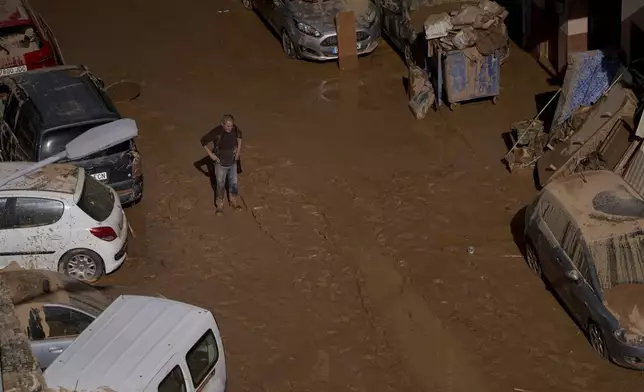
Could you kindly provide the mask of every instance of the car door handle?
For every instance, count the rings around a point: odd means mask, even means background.
[[[54,235],[49,237],[51,241],[52,240],[62,240],[63,238],[62,236]]]
[[[64,351],[63,348],[59,347],[49,347],[48,350],[50,353],[55,354],[60,354]]]

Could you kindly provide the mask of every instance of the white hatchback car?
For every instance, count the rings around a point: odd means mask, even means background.
[[[22,268],[56,270],[81,281],[94,282],[117,269],[125,261],[128,236],[128,224],[117,194],[111,189],[86,174],[84,169],[68,164],[52,164],[0,187],[0,268],[4,268],[12,262],[17,262]],[[0,178],[4,178],[34,163],[19,162],[0,163]]]

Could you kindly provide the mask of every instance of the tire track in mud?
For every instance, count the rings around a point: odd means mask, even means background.
[[[265,235],[289,248],[288,252],[295,255],[306,253],[306,244],[316,244],[338,262],[348,264],[355,271],[356,295],[365,317],[384,339],[387,347],[394,350],[406,369],[410,369],[414,384],[424,390],[477,391],[486,392],[485,380],[468,360],[470,354],[461,344],[458,334],[447,330],[439,318],[431,312],[426,302],[411,286],[396,268],[396,263],[380,240],[374,227],[383,223],[382,215],[375,203],[357,197],[345,184],[335,182],[329,189],[335,194],[306,192],[287,188],[279,177],[290,178],[283,169],[279,174],[272,173],[269,180],[261,181],[268,186],[252,188],[252,197],[255,202],[262,205],[261,214],[254,214],[255,219]],[[287,233],[282,229],[286,226],[294,226],[287,220],[306,222],[306,226],[294,225],[296,232]],[[316,235],[303,241],[304,230],[309,230]],[[288,214],[284,214],[283,208],[288,208]],[[339,199],[337,189],[343,193]],[[310,220],[312,214],[318,219]],[[263,177],[268,174],[253,174]]]

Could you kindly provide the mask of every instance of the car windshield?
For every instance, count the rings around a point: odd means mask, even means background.
[[[107,219],[110,215],[114,207],[114,194],[108,187],[86,174],[85,177],[83,188],[80,198],[77,204],[79,208],[96,221],[101,222]]]
[[[88,124],[86,125],[71,127],[47,132],[43,137],[40,150],[40,160],[42,160],[52,156],[64,150],[65,146],[71,141],[85,132],[89,129],[103,124]],[[84,158],[83,160],[93,159],[125,152],[129,151],[131,147],[131,141],[127,141]]]
[[[40,49],[42,44],[34,27],[30,25],[21,25],[5,27],[0,29],[0,58],[6,58],[2,67],[8,67],[21,65],[23,64],[12,64],[8,62],[16,56],[20,56],[30,52],[36,51]]]
[[[636,232],[618,236],[602,240],[596,241],[590,243],[590,250],[593,257],[598,280],[601,287],[605,290],[621,284],[638,283],[644,283],[644,232]]]

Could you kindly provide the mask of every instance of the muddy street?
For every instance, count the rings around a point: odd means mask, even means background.
[[[217,317],[226,349],[229,391],[517,391],[635,391],[644,386],[640,373],[621,369],[600,360],[572,321],[525,264],[516,243],[519,211],[535,194],[531,173],[508,174],[499,161],[507,149],[501,137],[511,122],[532,117],[536,111],[535,95],[555,90],[534,60],[516,48],[503,68],[501,97],[497,106],[487,101],[429,114],[425,120],[416,121],[407,108],[403,79],[408,74],[399,56],[384,42],[370,57],[361,58],[357,95],[343,93],[337,65],[288,60],[278,41],[257,17],[235,0],[162,2],[116,0],[104,2],[32,0],[56,33],[68,63],[84,64],[108,83],[124,79],[141,82],[143,92],[137,100],[119,105],[124,115],[137,119],[145,177],[144,201],[127,211],[135,233],[128,262],[107,281],[138,287],[211,309]],[[198,139],[216,125],[223,113],[233,113],[244,134],[240,186],[246,208],[238,213],[228,207],[222,217],[215,215],[210,180],[194,167],[205,156]]]

